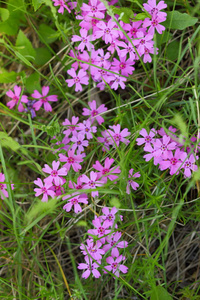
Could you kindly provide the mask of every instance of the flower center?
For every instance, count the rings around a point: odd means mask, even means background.
[[[55,170],[54,169],[51,173],[51,176],[56,177],[58,174],[59,173]]]
[[[143,38],[140,42],[140,44],[145,44],[145,40]]]
[[[78,202],[77,198],[75,198],[71,200],[71,203],[74,205],[78,204]]]
[[[121,140],[121,135],[119,134],[115,134],[114,137],[115,141],[117,141]]]
[[[153,139],[149,136],[146,136],[145,138],[145,142],[151,142],[152,140]]]
[[[69,157],[68,159],[68,163],[74,163],[74,161],[75,161],[73,157]]]
[[[121,68],[119,69],[123,69],[127,66],[126,65],[125,63],[120,63],[119,67]]]
[[[105,35],[106,34],[110,34],[111,30],[108,28],[104,30]]]
[[[99,234],[103,235],[105,233],[105,229],[103,227],[99,227],[98,232]]]
[[[17,103],[19,99],[16,95],[12,98],[13,102],[14,100],[16,104]]]
[[[4,188],[4,184],[0,184],[0,189],[3,190]]]
[[[42,193],[47,193],[47,189],[44,187],[42,187]]]
[[[118,264],[117,263],[113,263],[112,265],[112,269],[117,269]]]
[[[94,116],[98,115],[98,111],[97,110],[93,110],[91,114],[93,116]]]
[[[110,170],[108,169],[103,169],[102,174],[106,174],[110,172]]]
[[[179,161],[175,158],[173,158],[170,160],[172,165],[177,165],[175,164]]]
[[[78,140],[77,145],[81,145],[82,144],[80,140],[79,142]]]
[[[80,81],[79,77],[75,77],[74,80],[75,83],[79,83]]]
[[[191,162],[187,161],[185,164],[186,169],[187,168],[191,168],[192,166]]]

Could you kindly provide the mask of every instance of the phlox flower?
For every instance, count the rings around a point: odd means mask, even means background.
[[[72,87],[75,83],[75,92],[82,91],[82,85],[80,84],[88,85],[89,81],[89,78],[87,74],[84,70],[80,69],[77,76],[74,68],[71,68],[71,69],[66,72],[74,79],[70,79],[64,80],[67,82],[68,86],[68,87]]]
[[[50,174],[44,181],[51,184],[53,183],[58,186],[63,183],[63,178],[60,176],[65,176],[67,175],[67,171],[66,168],[62,168],[59,170],[58,170],[60,163],[60,161],[56,162],[57,161],[53,161],[52,164],[52,168],[50,167],[46,164],[43,166],[46,166],[42,169],[43,171],[44,172]]]
[[[153,48],[146,48],[145,46],[144,50],[144,54],[143,59],[144,63],[151,62],[152,62],[152,58],[150,54],[154,54],[154,52],[156,49],[156,54],[158,54],[158,48],[154,49],[156,48],[152,47]]]
[[[81,252],[86,256],[90,256],[94,259],[98,261],[102,259],[102,255],[106,254],[104,253],[106,252],[102,249],[99,248],[103,245],[102,244],[99,240],[95,241],[92,239],[86,239],[87,245],[81,244],[80,249],[82,250]]]
[[[78,45],[77,49],[81,51],[83,51],[85,48],[86,47],[88,51],[92,51],[90,50],[94,48],[94,47],[91,43],[92,40],[93,42],[93,37],[92,35],[88,35],[87,30],[82,28],[81,30],[80,28],[80,36],[76,35],[73,35],[71,40],[73,41],[71,42],[76,42],[78,41],[82,42]]]
[[[54,102],[58,101],[58,99],[57,95],[51,95],[47,96],[47,95],[49,92],[49,86],[43,86],[42,89],[42,94],[41,94],[36,90],[34,90],[34,92],[31,96],[36,99],[40,99],[35,103],[34,102],[33,107],[37,112],[41,107],[43,104],[44,106],[45,111],[50,112],[52,111],[52,107],[51,106],[48,102]]]
[[[64,133],[66,137],[70,137],[69,136],[72,132],[72,135],[77,134],[77,131],[79,127],[79,122],[78,124],[79,119],[78,117],[72,116],[72,118],[71,123],[68,119],[64,119],[66,120],[62,123],[62,125],[67,126],[67,130],[63,131],[63,133]]]
[[[118,248],[122,249],[127,247],[128,246],[128,242],[126,241],[119,241],[121,237],[121,232],[115,232],[110,236],[106,237],[106,242],[108,243],[103,246],[103,251],[104,249],[105,253],[109,251],[111,248],[111,253],[112,257],[117,257],[119,256],[119,252]]]
[[[113,74],[114,78],[112,83],[111,81],[111,88],[115,90],[117,90],[119,86],[123,89],[125,89],[125,85],[124,82],[128,80],[124,77],[116,74]]]
[[[80,134],[74,135],[73,136],[71,139],[71,140],[73,143],[72,147],[70,148],[74,150],[78,149],[77,150],[77,154],[79,154],[84,151],[84,147],[87,147],[88,145],[88,141],[83,139],[85,138],[83,134],[79,133]]]
[[[83,111],[82,115],[85,116],[90,116],[90,119],[92,123],[96,119],[100,126],[104,121],[103,116],[102,118],[99,114],[103,113],[103,112],[107,111],[107,109],[104,104],[100,105],[98,108],[96,107],[97,105],[95,100],[94,100],[90,102],[88,102],[89,108],[90,106],[90,109],[84,108],[83,107]]]
[[[107,182],[107,178],[108,178],[112,181],[117,179],[118,177],[118,175],[115,175],[121,173],[120,167],[113,167],[111,168],[112,163],[113,165],[114,159],[109,159],[108,157],[105,159],[104,166],[101,165],[99,161],[98,162],[97,160],[95,164],[93,164],[93,168],[99,172],[100,177],[104,177],[102,178],[105,182],[105,183]]]
[[[116,39],[119,35],[118,29],[117,31],[116,28],[116,23],[111,20],[113,19],[110,19],[107,24],[103,21],[101,21],[95,25],[100,29],[95,32],[95,37],[98,38],[102,37],[106,44],[110,43]]]
[[[108,126],[112,129],[108,129],[108,132],[110,136],[110,144],[111,144],[115,147],[119,147],[119,143],[121,142],[127,145],[130,141],[125,138],[130,135],[130,133],[127,128],[126,128],[121,131],[121,127],[120,124],[116,124],[118,125]]]
[[[153,35],[149,34],[145,34],[142,32],[138,32],[137,35],[137,39],[132,41],[135,46],[137,46],[137,50],[139,55],[141,56],[145,53],[145,49],[147,49],[151,50],[153,47],[154,43],[153,39]]]
[[[115,215],[118,211],[116,207],[113,207],[110,211],[108,207],[103,207],[102,210],[103,215],[101,216],[102,220],[108,220],[106,221],[110,222],[110,223],[111,228],[114,223],[115,219]]]
[[[147,133],[146,129],[143,128],[140,132],[140,136],[141,135],[144,137],[142,138],[138,138],[136,139],[137,145],[141,145],[145,143],[145,145],[149,143],[154,143],[155,140],[154,137],[156,133],[156,131],[153,127],[150,131],[149,134]]]
[[[22,95],[20,98],[21,91],[21,87],[20,87],[16,85],[14,87],[14,94],[13,91],[10,90],[5,94],[12,99],[12,100],[7,103],[7,106],[11,109],[16,105],[18,106],[18,110],[19,112],[23,112],[24,111],[24,107],[23,107],[22,103],[27,103],[28,101],[28,99],[26,95]]]
[[[81,9],[83,12],[87,14],[87,16],[93,17],[96,18],[103,19],[105,14],[106,8],[103,3],[97,0],[90,0],[89,3],[90,4],[83,3]]]
[[[0,196],[3,201],[5,196],[7,199],[8,197],[7,186],[8,185],[4,183],[5,181],[5,175],[2,173],[0,173]],[[11,188],[13,191],[14,187],[14,184],[11,184]]]
[[[137,32],[143,31],[142,32],[146,31],[144,30],[146,29],[141,28],[141,26],[143,22],[144,21],[137,21],[133,22],[130,22],[130,24],[125,24],[123,28],[127,33],[128,36],[132,39],[133,39],[137,38],[137,34],[136,36]]]
[[[92,133],[96,133],[97,129],[97,127],[95,126],[91,126],[91,122],[88,118],[88,120],[84,120],[83,123],[80,123],[78,129],[79,131],[80,129],[80,133],[84,135],[86,135],[86,137],[88,140],[93,138],[93,137]]]
[[[93,48],[90,52],[86,51],[83,51],[80,55],[79,59],[83,61],[84,61],[84,63],[80,62],[80,65],[83,70],[88,70],[92,76],[97,72],[98,68],[94,67],[96,66],[91,66],[94,65],[98,65],[98,51],[95,51]],[[92,65],[90,65],[91,63]]]
[[[152,17],[155,17],[156,16],[165,20],[167,15],[165,12],[161,12],[160,10],[165,9],[167,6],[164,1],[160,1],[157,5],[156,2],[156,0],[148,0],[148,2],[143,4],[144,9],[152,15]]]
[[[52,185],[52,183],[46,182],[43,184],[42,180],[40,178],[36,178],[38,179],[34,181],[35,186],[36,185],[40,187],[39,188],[35,188],[34,191],[36,192],[35,197],[37,197],[41,195],[42,193],[43,195],[42,200],[40,201],[44,202],[47,202],[48,200],[48,196],[51,196],[53,199],[55,195],[55,192],[51,189]]]
[[[112,230],[108,229],[110,226],[110,222],[107,220],[106,220],[102,222],[100,218],[94,218],[96,219],[92,221],[93,224],[96,229],[89,229],[88,232],[89,236],[90,234],[95,235],[99,238],[100,241],[103,245],[105,242],[105,235],[108,235],[111,231]]]
[[[71,165],[73,169],[76,173],[77,172],[82,168],[80,164],[82,161],[83,163],[83,158],[82,160],[83,155],[82,154],[78,155],[75,155],[74,153],[75,151],[71,149],[68,152],[68,156],[67,156],[63,154],[59,154],[60,160],[62,162],[67,162],[62,166],[65,167],[69,172]]]
[[[199,166],[195,165],[195,157],[192,153],[188,158],[188,154],[185,152],[183,152],[181,156],[181,160],[183,163],[182,167],[180,167],[184,169],[184,176],[187,177],[191,177],[192,174],[191,171],[197,171],[198,167]]]
[[[71,11],[66,4],[66,0],[51,0],[54,2],[54,6],[60,6],[59,11],[58,9],[58,13],[64,14],[62,13],[64,13],[64,9],[66,9],[70,14],[71,12]]]
[[[160,162],[160,169],[163,170],[167,169],[168,167],[170,170],[170,175],[176,174],[177,176],[179,173],[180,168],[182,164],[182,163],[181,159],[180,159],[183,154],[183,153],[179,148],[175,151],[174,155],[172,151],[169,151],[168,154],[167,158],[161,161]]]
[[[90,275],[92,273],[95,278],[99,278],[101,275],[99,271],[96,269],[99,267],[97,263],[91,261],[93,260],[87,256],[85,256],[85,259],[86,263],[81,263],[78,265],[78,269],[84,270],[85,268],[86,270],[87,271],[83,272],[82,277],[83,278],[87,279]]]
[[[109,134],[106,130],[101,132],[102,137],[97,137],[97,140],[103,145],[102,150],[103,151],[107,151],[109,150],[110,140],[110,136]]]
[[[82,211],[82,209],[79,203],[83,203],[86,204],[88,203],[87,199],[89,198],[85,195],[75,195],[74,197],[68,200],[68,203],[63,206],[63,209],[67,211],[67,212],[71,211],[72,207],[73,205],[74,207],[74,211],[76,214]],[[72,196],[71,194],[71,196],[67,195],[62,198],[62,200],[65,200]]]
[[[119,54],[120,58],[121,56],[122,58],[127,56],[128,55],[129,55],[130,61],[134,62],[132,61],[134,61],[136,57],[135,52],[135,50],[132,44],[130,44],[132,43],[128,41],[128,43],[126,43],[121,41],[119,45],[119,46],[123,48],[124,49],[120,50]]]
[[[114,258],[111,256],[107,257],[106,260],[106,262],[110,265],[106,266],[105,265],[105,269],[106,269],[111,272],[113,272],[114,275],[118,277],[119,277],[119,271],[121,271],[123,273],[127,273],[128,269],[128,267],[127,267],[122,264],[120,264],[125,258],[125,257],[121,255],[117,257],[116,257],[115,261]],[[105,271],[104,271],[105,273],[107,272]]]
[[[166,158],[168,155],[168,151],[173,150],[175,150],[177,146],[177,143],[175,142],[171,142],[170,144],[170,137],[166,135],[165,135],[161,138],[163,139],[156,139],[154,143],[155,153],[154,151],[154,156],[158,157],[163,156],[161,157]]]
[[[133,178],[137,178],[141,176],[139,172],[138,172],[134,174],[133,173],[133,169],[130,169],[129,172],[128,179],[129,177],[126,188],[126,193],[129,194],[130,194],[130,188],[131,186],[133,190],[137,190],[137,189],[139,186],[139,184],[134,181],[133,182]]]
[[[162,157],[160,156],[155,156],[156,148],[155,150],[154,143],[152,146],[150,143],[146,143],[144,149],[145,152],[150,152],[142,157],[146,160],[144,161],[148,161],[152,158],[154,158],[154,165],[155,165],[159,164],[162,160]]]
[[[109,60],[108,60],[110,57],[110,53],[108,52],[107,51],[104,55],[104,51],[102,48],[98,50],[98,53],[99,55],[97,59],[98,59],[98,66],[100,66],[106,69],[109,69],[111,64]]]
[[[101,186],[105,183],[103,181],[99,180],[99,178],[98,174],[93,171],[91,171],[90,174],[90,178],[84,174],[81,176],[80,180],[82,183],[86,183],[84,185],[84,189],[96,189],[96,188]],[[98,196],[98,191],[94,191],[92,192],[91,193],[92,197]]]
[[[163,34],[162,33],[165,29],[166,28],[162,25],[158,23],[160,23],[164,21],[165,21],[165,19],[161,19],[157,17],[153,17],[152,20],[151,20],[147,18],[143,21],[143,26],[144,28],[149,27],[148,32],[148,34],[153,35],[155,34],[155,31],[156,29],[159,34]]]
[[[126,56],[122,57],[120,57],[120,60],[117,60],[115,57],[113,60],[111,70],[118,72],[119,72],[123,75],[125,76],[129,76],[129,74],[132,74],[135,69],[135,68],[131,66],[136,63],[130,59],[131,58],[127,59],[126,60]]]
[[[62,186],[66,181],[63,177],[62,179],[62,184],[58,185],[53,185],[50,189],[54,191],[55,193],[55,195],[56,197],[61,195],[65,193],[65,191],[63,187]]]

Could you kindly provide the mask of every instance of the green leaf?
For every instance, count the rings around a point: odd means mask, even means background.
[[[181,13],[178,11],[172,11],[174,12],[170,12],[167,14],[167,18],[166,21],[161,24],[166,27],[166,28],[182,30],[190,26],[192,26],[197,23],[198,19],[198,18],[193,17],[189,15],[186,13]]]
[[[0,8],[0,18],[3,22],[7,20],[8,19],[10,14],[8,9],[2,8]]]
[[[165,43],[165,44],[171,39],[173,35],[170,33],[166,31],[165,31],[161,34],[156,33],[156,38],[157,46],[161,46],[160,45]]]
[[[29,61],[33,61],[35,57],[36,54],[34,49],[31,43],[24,33],[20,30],[17,37],[16,43],[16,47],[19,53],[25,58]]]
[[[110,202],[110,206],[117,207],[115,208],[120,208],[121,204],[118,198],[114,197],[112,197],[109,202]]]
[[[116,14],[120,16],[119,19],[123,21],[125,23],[129,23],[131,18],[134,18],[134,14],[132,9],[125,7],[121,7],[119,8],[112,6],[112,10],[114,14]]]
[[[13,138],[9,137],[7,133],[5,132],[0,132],[0,143],[2,147],[10,148],[12,150],[16,152],[20,147],[19,143],[14,140]]]
[[[42,66],[48,62],[52,57],[51,52],[46,48],[38,48],[34,50],[36,51],[35,61],[35,64],[41,66]]]
[[[168,293],[166,289],[161,286],[155,286],[152,291],[150,300],[173,300],[169,293]]]
[[[177,60],[178,58],[179,53],[179,49],[180,43],[178,41],[174,41],[168,45],[166,51],[166,55],[167,59],[171,60],[172,61]]]
[[[57,32],[50,27],[50,26],[43,24],[41,24],[38,31],[41,36],[40,39],[41,41],[46,43],[49,44],[55,41],[58,37],[58,36]],[[41,38],[42,36],[42,40]]]
[[[7,83],[16,82],[16,79],[18,74],[13,71],[9,72],[3,68],[1,68],[0,71],[0,83]]]
[[[35,72],[32,74],[27,78],[25,86],[27,90],[30,94],[34,92],[34,90],[41,90],[40,79],[40,75],[36,72]]]
[[[34,8],[35,11],[37,11],[44,1],[42,0],[32,0],[32,4]]]
[[[58,134],[59,132],[60,134],[60,125],[58,121],[56,121],[51,125],[47,125],[49,126],[44,125],[40,126],[40,130],[44,131],[45,132],[52,137]]]
[[[137,21],[144,20],[147,18],[150,18],[152,16],[145,12],[142,13],[138,13],[135,17],[133,21]]]

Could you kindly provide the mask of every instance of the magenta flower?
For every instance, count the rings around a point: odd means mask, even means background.
[[[156,139],[153,139],[156,133],[156,131],[153,127],[150,131],[149,134],[147,133],[146,129],[143,128],[140,132],[140,136],[141,135],[144,137],[142,138],[138,138],[136,139],[137,145],[141,145],[145,143],[145,145],[149,143],[154,143],[154,140]]]
[[[118,177],[118,175],[115,175],[121,173],[120,167],[114,167],[110,168],[114,161],[114,159],[109,159],[108,157],[105,159],[104,166],[101,165],[99,161],[96,161],[96,163],[92,165],[94,169],[100,172],[100,177],[104,177],[103,178],[101,178],[105,180],[105,184],[107,182],[107,178],[108,178],[112,181],[117,179]]]
[[[106,266],[105,265],[105,269],[106,269],[111,272],[113,272],[115,276],[119,277],[119,271],[121,271],[123,273],[127,273],[128,269],[128,267],[127,267],[122,264],[119,263],[121,262],[125,259],[124,256],[121,255],[119,256],[114,260],[115,259],[111,256],[107,258],[106,257],[106,262],[110,265]],[[104,271],[105,273],[107,272],[105,271]]]
[[[60,161],[63,162],[67,162],[62,166],[65,167],[69,172],[71,165],[73,169],[76,173],[77,172],[82,168],[80,164],[82,161],[83,163],[83,158],[82,160],[83,155],[79,154],[81,155],[75,155],[74,153],[75,151],[71,149],[71,150],[68,151],[68,158],[66,155],[60,154],[59,153]]]
[[[110,229],[108,229],[110,226],[110,222],[107,220],[104,221],[102,225],[102,223],[100,219],[101,218],[97,218],[91,222],[93,223],[93,224],[96,229],[89,229],[88,232],[90,234],[95,235],[100,238],[100,241],[103,245],[105,242],[105,235],[108,235],[110,233]]]
[[[90,174],[90,178],[84,174],[81,176],[80,181],[83,183],[85,183],[84,188],[85,189],[96,189],[96,188],[101,186],[105,183],[104,182],[99,180],[99,178],[98,174],[93,171],[91,171]],[[98,196],[98,191],[93,191],[95,192],[91,192],[92,197]]]
[[[188,158],[188,154],[185,152],[183,152],[181,156],[181,160],[183,163],[182,167],[180,167],[184,169],[184,176],[187,177],[191,177],[192,174],[191,171],[197,171],[198,167],[199,166],[195,165],[195,157],[192,153]]]
[[[47,95],[49,92],[49,86],[43,86],[42,89],[42,94],[41,94],[36,90],[34,90],[34,92],[31,96],[36,99],[40,99],[35,103],[34,102],[33,107],[37,112],[41,107],[43,104],[44,106],[45,111],[50,112],[52,111],[52,107],[51,106],[48,102],[54,102],[58,101],[57,95],[51,95],[47,96]]]
[[[126,144],[127,146],[130,141],[125,138],[130,135],[130,133],[127,128],[123,129],[120,133],[121,128],[120,124],[116,124],[118,125],[109,126],[113,131],[109,129],[108,130],[109,133],[111,138],[110,139],[110,144],[114,146],[115,147],[119,147],[119,143],[121,142]]]
[[[84,120],[83,123],[80,123],[78,129],[79,131],[80,129],[80,133],[86,135],[86,137],[88,140],[93,138],[93,137],[92,133],[96,133],[97,129],[97,127],[95,126],[91,126],[91,122],[88,118],[88,120]]]
[[[131,66],[136,63],[130,59],[130,58],[126,60],[126,56],[122,57],[120,57],[120,61],[115,58],[113,60],[111,70],[118,72],[120,71],[122,75],[127,76],[129,76],[129,74],[132,74],[135,69],[135,68]]]
[[[150,26],[150,28],[148,30],[148,34],[153,35],[155,34],[155,28],[159,34],[163,34],[162,33],[165,29],[166,28],[162,25],[158,23],[160,23],[164,21],[165,21],[165,19],[161,19],[157,17],[153,17],[151,21],[150,19],[145,19],[143,23],[143,27],[145,28]]]
[[[53,0],[54,4],[54,6],[60,6],[59,11],[58,9],[58,13],[64,14],[62,13],[64,13],[64,9],[66,9],[70,14],[71,12],[71,11],[66,4],[66,1],[64,0]]]
[[[160,12],[160,10],[165,9],[167,6],[168,5],[163,2],[165,1],[161,1],[157,4],[156,5],[156,0],[148,0],[148,2],[143,4],[143,6],[147,12],[149,12],[152,16],[153,17],[158,16],[159,18],[163,18],[165,21],[167,14],[163,12]]]
[[[5,94],[12,99],[12,100],[7,103],[7,106],[11,109],[16,105],[18,105],[18,110],[19,112],[23,112],[24,111],[24,107],[23,107],[22,103],[28,103],[28,99],[26,95],[22,95],[20,98],[21,91],[21,87],[18,87],[16,84],[14,87],[14,93],[10,90]]]
[[[154,165],[155,165],[159,164],[162,160],[162,157],[158,157],[160,156],[156,157],[155,155],[156,149],[155,150],[154,145],[153,143],[153,148],[150,143],[146,143],[144,149],[144,151],[148,152],[150,152],[142,157],[145,158],[145,161],[149,161],[152,158],[154,158]]]
[[[119,252],[118,248],[120,248],[122,249],[127,247],[128,246],[128,242],[126,241],[119,241],[119,240],[121,237],[121,232],[116,232],[106,238],[106,240],[108,244],[105,244],[103,247],[103,251],[104,249],[105,253],[111,249],[111,253],[112,257],[117,257],[119,256]]]
[[[177,143],[175,142],[170,143],[170,137],[166,135],[165,134],[162,138],[162,140],[160,139],[156,139],[154,143],[155,153],[154,151],[154,156],[158,157],[162,156],[164,159],[168,157],[168,151],[175,150],[177,146]]]
[[[61,195],[65,193],[64,188],[61,186],[67,181],[65,179],[61,179],[63,180],[62,183],[63,184],[57,185],[53,185],[50,189],[54,191],[55,193],[55,195],[56,197]]]
[[[103,145],[102,150],[103,151],[108,151],[109,149],[110,141],[110,137],[109,133],[105,130],[106,131],[102,131],[101,134],[103,137],[97,137],[97,140]]]
[[[42,181],[40,178],[36,178],[38,179],[34,181],[35,185],[39,186],[41,188],[35,188],[34,191],[36,192],[35,197],[37,197],[41,195],[42,193],[43,195],[42,200],[40,201],[45,202],[49,201],[48,200],[48,196],[51,196],[53,199],[55,195],[55,192],[51,189],[52,185],[52,183],[47,182],[46,181],[44,185]]]
[[[72,87],[75,83],[75,92],[82,91],[82,85],[80,84],[88,85],[89,81],[89,78],[86,72],[87,71],[81,70],[83,69],[79,70],[78,74],[77,76],[74,68],[72,68],[66,72],[73,77],[73,79],[69,79],[65,80],[67,82],[68,86],[68,87]]]
[[[8,197],[7,186],[8,185],[4,183],[5,181],[5,175],[2,173],[0,173],[0,196],[3,201],[5,196],[7,199]],[[11,184],[11,188],[13,191],[14,187],[14,184]]]
[[[84,151],[84,147],[87,147],[88,145],[88,141],[83,139],[85,138],[83,134],[79,133],[80,134],[74,135],[73,136],[71,139],[71,140],[74,144],[72,145],[71,149],[76,150],[77,148],[77,154],[79,154]]]
[[[136,39],[137,37],[137,32],[141,32],[140,31],[144,32],[145,31],[142,27],[141,29],[141,26],[143,22],[144,21],[134,21],[136,22],[132,22],[129,24],[125,24],[124,29],[127,33],[128,36],[132,39]]]
[[[160,169],[163,170],[167,169],[168,167],[170,170],[170,175],[172,175],[176,173],[177,176],[179,173],[180,168],[182,164],[181,158],[183,154],[183,153],[179,148],[175,151],[174,155],[172,151],[170,151],[169,150],[168,155],[167,159],[161,161],[160,164]]]
[[[120,57],[122,57],[122,58],[127,56],[128,53],[130,60],[133,62],[134,61],[136,57],[135,52],[135,50],[132,44],[130,44],[132,43],[128,41],[128,43],[125,43],[121,41],[119,45],[121,47],[125,49],[120,50]],[[125,75],[124,73],[123,75]]]
[[[99,248],[103,245],[102,244],[98,239],[95,243],[93,239],[86,239],[87,245],[81,244],[80,249],[82,250],[81,252],[86,256],[90,256],[94,259],[98,261],[102,259],[102,255],[106,254],[104,253],[106,252],[102,249]]]
[[[106,221],[110,222],[110,226],[112,227],[114,223],[115,219],[115,215],[118,211],[116,207],[113,207],[111,210],[111,212],[108,207],[103,207],[102,210],[102,212],[104,215],[100,217],[104,220],[108,220]]]
[[[92,259],[90,259],[87,255],[85,258],[86,263],[81,263],[78,265],[78,269],[84,270],[85,268],[86,270],[87,271],[83,272],[82,277],[86,279],[90,276],[91,272],[95,278],[99,278],[101,275],[99,271],[96,269],[99,267],[97,263],[92,263]]]
[[[100,126],[104,121],[104,120],[99,114],[103,113],[103,112],[107,111],[107,109],[104,104],[100,105],[97,109],[96,105],[97,105],[95,100],[91,101],[93,102],[88,102],[88,104],[90,108],[91,109],[83,108],[83,112],[82,115],[87,116],[89,115],[92,122],[96,119]]]
[[[52,168],[50,168],[47,164],[43,165],[46,166],[41,170],[44,170],[42,171],[51,175],[44,179],[45,183],[53,184],[51,183],[53,183],[57,186],[62,185],[63,181],[63,178],[59,176],[65,176],[67,175],[67,171],[66,168],[61,168],[59,171],[58,169],[60,162],[53,161],[52,164]]]
[[[126,192],[128,194],[130,194],[130,187],[131,185],[132,189],[137,190],[137,189],[139,186],[140,185],[131,179],[136,178],[137,178],[141,176],[139,172],[138,172],[134,174],[133,173],[133,169],[131,169],[130,168],[128,177],[129,179],[127,183]]]
[[[145,53],[145,49],[147,49],[151,50],[153,47],[154,43],[153,39],[153,35],[149,34],[145,34],[142,32],[138,32],[137,35],[138,40],[137,38],[137,40],[133,40],[133,43],[136,47],[137,45],[137,50],[140,56],[141,56]]]
[[[88,51],[91,51],[94,47],[95,46],[91,44],[91,41],[93,41],[93,37],[92,35],[88,35],[87,30],[85,29],[80,29],[80,35],[82,36],[74,35],[73,35],[71,40],[73,41],[71,42],[76,42],[78,41],[82,42],[78,45],[77,49],[81,51],[83,51],[85,48],[86,47]]]
[[[78,122],[79,118],[74,116],[72,116],[72,120],[71,123],[68,119],[64,119],[66,120],[62,123],[62,125],[67,126],[67,130],[63,131],[63,132],[67,138],[72,132],[72,135],[77,134],[77,131],[79,127],[79,123]]]
[[[111,88],[115,90],[117,90],[119,86],[123,89],[125,89],[125,85],[124,82],[128,80],[124,77],[119,75],[113,74],[114,78],[112,83],[111,84]]]
[[[67,211],[67,212],[71,211],[72,207],[73,205],[74,207],[74,211],[76,214],[82,211],[82,209],[79,203],[83,203],[86,204],[88,203],[87,199],[89,198],[85,195],[74,195],[76,196],[68,200],[68,203],[63,206],[63,209]],[[62,198],[62,200],[65,200],[72,196],[71,194],[71,196],[67,195]]]

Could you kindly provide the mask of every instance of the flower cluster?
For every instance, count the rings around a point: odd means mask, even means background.
[[[5,181],[5,175],[2,173],[0,173],[0,196],[3,201],[5,197],[8,198],[7,186],[8,185],[4,183]],[[14,187],[14,184],[11,184],[11,188],[13,191]]]
[[[152,158],[154,159],[154,165],[159,165],[160,170],[164,170],[169,169],[171,175],[178,175],[180,171],[183,171],[185,177],[191,177],[192,171],[196,171],[198,167],[195,163],[198,158],[196,153],[199,149],[199,144],[195,149],[193,144],[191,148],[186,148],[184,139],[180,140],[175,134],[176,128],[170,126],[168,130],[168,135],[163,127],[157,131],[153,128],[151,129],[149,133],[144,128],[140,131],[140,135],[142,135],[142,138],[136,138],[137,145],[144,145],[144,151],[148,153],[144,157],[147,162]],[[193,143],[198,139],[196,137],[192,137],[190,141]]]
[[[119,250],[128,247],[128,241],[120,241],[121,237],[121,232],[117,231],[117,210],[114,206],[110,211],[108,207],[104,207],[102,210],[103,215],[96,217],[92,222],[95,228],[88,230],[89,239],[86,240],[86,244],[81,244],[80,249],[83,254],[85,259],[85,263],[81,263],[78,265],[78,269],[85,270],[81,276],[86,279],[92,274],[95,278],[99,278],[101,275],[98,269],[100,265],[104,267],[103,273],[108,273],[104,270],[111,272],[118,278],[121,270],[122,273],[127,273],[128,269],[123,263],[126,257],[120,254]],[[106,265],[105,263],[103,257],[107,255],[106,261]],[[122,221],[122,216],[120,216],[120,217]]]
[[[104,4],[99,0],[89,0],[89,4],[83,3],[81,9],[81,13],[77,17],[80,22],[80,31],[79,35],[73,35],[71,41],[79,44],[75,47],[76,51],[70,51],[70,56],[74,58],[76,62],[72,64],[72,68],[66,72],[73,78],[65,80],[69,87],[75,85],[75,91],[82,91],[82,85],[88,85],[89,79],[89,75],[96,82],[98,87],[102,90],[108,85],[115,90],[120,86],[123,90],[125,87],[125,82],[135,69],[134,66],[136,61],[142,59],[144,63],[152,61],[151,54],[158,53],[158,49],[154,47],[154,43],[153,38],[156,30],[160,35],[166,28],[160,24],[166,20],[167,13],[160,11],[168,6],[161,0],[156,6],[156,0],[148,0],[148,3],[143,4],[144,9],[147,16],[144,20],[138,20],[136,13],[133,20],[128,24],[120,21],[118,15],[115,16],[116,21],[110,17]],[[99,48],[95,51],[95,46],[100,39],[103,40],[107,47]]]
[[[36,117],[36,111],[37,111],[43,106],[45,111],[50,112],[52,111],[52,108],[49,102],[54,102],[58,101],[57,95],[48,95],[49,91],[49,86],[43,86],[42,89],[42,94],[41,94],[36,90],[35,89],[33,94],[31,94],[32,99],[30,100],[29,101],[28,96],[22,94],[22,88],[16,85],[14,87],[14,93],[11,89],[5,94],[11,99],[7,104],[7,106],[11,109],[13,109],[16,105],[17,107],[19,112],[30,112],[32,117],[32,118]],[[23,107],[23,102],[27,106]]]

